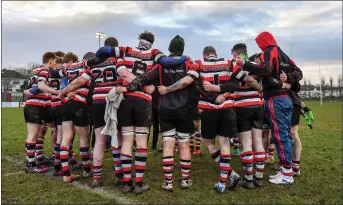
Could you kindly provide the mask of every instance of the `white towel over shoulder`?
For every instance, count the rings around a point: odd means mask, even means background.
[[[101,132],[102,135],[108,135],[112,137],[111,144],[111,145],[116,148],[118,147],[118,143],[117,132],[118,134],[117,126],[118,122],[117,117],[117,111],[123,98],[123,94],[122,93],[118,95],[116,94],[115,89],[114,87],[108,94],[106,98],[106,106],[104,118],[106,124],[102,131]]]

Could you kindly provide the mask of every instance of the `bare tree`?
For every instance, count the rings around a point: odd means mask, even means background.
[[[15,68],[17,69],[13,69],[22,75],[28,78],[31,76],[32,70],[31,69],[23,68]]]
[[[322,76],[320,80],[321,90],[322,88],[323,97],[325,97],[325,90],[326,80],[324,76]]]
[[[332,76],[330,76],[329,83],[330,83],[331,97],[333,97],[333,84],[334,80]]]
[[[338,86],[340,97],[342,96],[341,91],[342,84],[343,82],[342,75],[341,73],[338,77],[337,81],[338,85]]]
[[[303,85],[303,90],[305,90],[305,98],[307,98],[308,92],[307,82],[307,78],[304,78],[303,81],[304,87]]]
[[[311,80],[309,79],[308,78],[307,83],[309,90],[312,90],[313,89],[313,85],[311,84]],[[311,96],[311,92],[309,92],[309,98],[313,97]]]
[[[26,67],[27,68],[19,68],[13,69],[24,76],[28,78],[31,76],[33,70],[41,66],[40,65],[40,64],[37,63],[32,61],[33,62],[29,62]]]
[[[32,70],[41,66],[39,63],[32,61],[27,64],[27,69],[32,69]]]

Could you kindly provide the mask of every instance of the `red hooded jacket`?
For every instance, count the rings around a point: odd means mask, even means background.
[[[265,32],[260,33],[256,38],[255,40],[257,44],[262,51],[264,51],[266,50],[268,46],[277,46],[277,44],[273,36],[273,35],[268,32],[264,31]]]
[[[272,34],[266,31],[261,33],[257,36],[255,40],[260,49],[262,50],[261,59],[262,62],[258,65],[252,64],[248,62],[244,63],[243,69],[253,74],[263,76],[264,97],[267,98],[285,93],[285,91],[282,87],[282,83],[279,77],[282,72],[286,73],[288,78],[287,82],[292,84],[301,80],[302,78],[302,72],[295,64],[279,47],[277,43]]]

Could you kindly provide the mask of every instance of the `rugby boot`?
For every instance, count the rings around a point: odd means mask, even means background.
[[[193,183],[191,179],[187,179],[189,180],[182,180],[180,186],[181,184],[181,188],[183,189],[186,189],[192,185]]]

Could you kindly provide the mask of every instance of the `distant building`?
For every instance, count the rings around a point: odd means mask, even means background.
[[[302,90],[297,94],[302,98],[320,98],[320,90],[316,88],[312,89],[314,90],[306,89],[308,90]],[[332,93],[332,97],[340,97],[341,93],[343,96],[343,90],[342,88],[340,93],[339,88],[335,87],[334,86]],[[325,97],[331,97],[331,91],[330,89],[326,89],[324,92],[324,96],[323,94],[323,90],[322,92],[322,96]]]
[[[1,89],[3,101],[4,101],[4,96],[7,96],[9,92],[12,97],[12,99],[15,98],[22,98],[23,94],[21,89],[21,85],[23,85],[25,80],[29,80],[25,76],[17,72],[17,71],[5,69],[2,69],[1,72]]]

